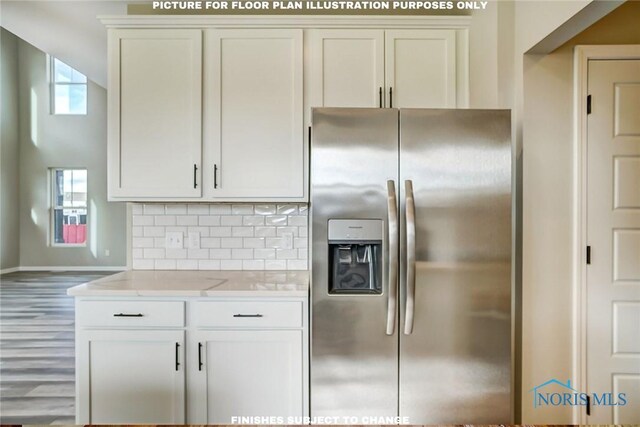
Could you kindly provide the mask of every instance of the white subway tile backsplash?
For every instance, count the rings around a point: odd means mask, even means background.
[[[254,233],[255,237],[275,237],[276,235],[276,227],[265,226],[263,227],[254,227]]]
[[[254,212],[253,205],[249,204],[233,204],[232,207],[232,214],[235,215],[252,215]]]
[[[276,213],[276,205],[268,204],[258,204],[254,206],[254,208],[255,214],[260,215],[272,215]]]
[[[146,259],[164,259],[165,257],[165,249],[151,248],[147,248],[143,249],[143,257]]]
[[[248,226],[261,226],[265,224],[265,221],[264,216],[256,215],[252,216],[244,216],[243,219],[243,225]]]
[[[230,237],[231,235],[231,227],[210,227],[209,230],[209,236],[214,237]]]
[[[201,270],[220,270],[220,266],[221,260],[216,260],[208,259],[206,260],[199,260],[198,263],[198,269]]]
[[[287,225],[290,226],[307,226],[307,216],[303,216],[299,215],[301,216],[289,216]]]
[[[210,214],[219,215],[229,215],[232,213],[231,209],[231,205],[227,204],[211,204],[209,209],[210,213]]]
[[[254,233],[254,231],[253,227],[247,227],[249,226],[245,227],[232,227],[232,236],[237,237],[253,237]]]
[[[287,225],[287,216],[285,215],[273,215],[271,216],[267,216],[265,219],[265,224],[268,225],[277,225],[281,226],[283,225]]]
[[[191,204],[187,205],[187,213],[190,215],[207,215],[210,213],[210,209],[208,204]]]
[[[187,213],[187,205],[183,204],[168,204],[165,206],[165,210],[166,214],[171,215],[183,215]]]
[[[263,260],[243,260],[242,263],[242,269],[245,270],[264,270],[265,266],[265,261]]]
[[[143,209],[144,214],[146,215],[150,215],[165,214],[165,205],[159,204],[144,204]]]
[[[305,260],[287,260],[287,269],[290,270],[307,270],[308,268],[307,261]]]
[[[243,218],[244,217],[240,216],[225,215],[220,217],[220,225],[227,226],[238,226],[242,225]]]
[[[176,260],[172,259],[156,259],[154,263],[154,266],[156,270],[175,270],[176,268]]]
[[[254,249],[254,258],[259,259],[270,260],[274,260],[276,257],[275,253],[275,249]]]
[[[213,203],[183,204],[179,203],[161,204],[145,204],[135,203],[131,205],[132,225],[131,232],[132,238],[131,251],[133,269],[184,270],[198,269],[205,270],[298,270],[307,268],[308,236],[308,208],[306,204],[281,204]],[[176,248],[166,248],[166,232],[178,232],[183,234],[183,246]],[[198,233],[200,248],[189,248],[189,233]]]
[[[253,249],[232,249],[232,259],[253,259]]]
[[[201,238],[200,243],[201,248],[220,248],[221,242],[221,238],[213,237],[203,237],[205,238]]]
[[[177,225],[182,226],[194,226],[198,225],[198,216],[182,215],[176,217],[176,221]]]
[[[154,224],[157,226],[175,226],[176,224],[176,216],[174,215],[158,215],[154,216]]]
[[[154,225],[154,216],[134,215],[133,216],[132,224],[135,226],[149,226]]]
[[[277,249],[276,252],[276,258],[279,259],[297,259],[298,255],[298,253],[297,249]]]
[[[219,249],[211,249],[209,252],[209,258],[212,259],[231,259],[231,249],[226,248],[223,248]]]
[[[278,214],[287,215],[297,215],[298,213],[298,206],[294,204],[285,204],[283,205],[277,205],[277,212]]]
[[[239,238],[233,237],[235,238],[221,238],[221,247],[224,248],[242,248],[243,244],[243,238]]]
[[[220,262],[221,264],[220,269],[223,270],[241,270],[242,268],[242,260],[221,260]]]
[[[165,235],[165,228],[160,226],[145,226],[143,230],[143,233],[144,237],[160,237]]]
[[[176,269],[179,270],[197,270],[198,268],[198,260],[186,259],[176,260]]]

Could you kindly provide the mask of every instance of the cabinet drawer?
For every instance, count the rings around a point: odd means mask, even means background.
[[[303,324],[302,314],[303,310],[302,302],[295,301],[285,302],[237,301],[201,301],[196,304],[196,325],[201,327],[280,327],[301,328]]]
[[[76,320],[79,326],[95,326],[116,327],[120,326],[133,327],[184,327],[184,301],[139,301],[119,300],[117,301],[78,301],[76,309]]]

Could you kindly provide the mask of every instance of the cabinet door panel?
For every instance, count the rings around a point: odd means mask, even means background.
[[[302,81],[302,30],[211,30],[208,35],[208,60],[212,61],[212,86],[207,89],[207,96],[212,104],[211,117],[204,123],[211,125],[212,155],[211,163],[218,166],[217,187],[210,192],[212,198],[298,198],[304,196],[304,155],[302,111],[303,90]]]
[[[302,416],[304,410],[303,395],[303,331],[246,331],[198,331],[198,342],[203,345],[202,350],[203,368],[198,373],[199,393],[192,398],[197,400],[198,414],[198,422],[209,424],[231,424],[233,416],[281,416],[286,424],[288,416]]]
[[[381,107],[380,91],[384,85],[384,32],[380,30],[311,30],[311,69],[312,90],[310,107]]]
[[[182,424],[185,420],[184,332],[149,330],[142,331],[112,330],[85,331],[79,333],[78,348],[79,369],[77,373],[78,389],[78,423],[107,424]],[[176,367],[176,356],[179,363]]]
[[[385,32],[386,66],[386,91],[387,105],[396,108],[456,108],[456,30],[394,30]]]
[[[200,168],[201,146],[201,87],[202,71],[201,30],[151,30],[110,30],[109,148],[109,196],[114,197],[197,197],[201,195],[199,174],[194,174],[194,166]]]

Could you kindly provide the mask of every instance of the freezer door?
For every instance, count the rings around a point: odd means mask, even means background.
[[[397,391],[398,342],[397,327],[387,336],[389,300],[389,257],[388,210],[389,192],[397,191],[398,165],[398,109],[357,109],[323,108],[313,110],[312,119],[311,176],[312,302],[311,389],[311,416],[357,417],[374,416],[397,416]],[[382,293],[349,295],[341,294],[329,294],[329,267],[328,224],[329,219],[373,219],[382,221],[369,223],[382,225]],[[341,417],[335,422],[345,424]],[[387,181],[392,181],[391,187],[387,188]],[[397,204],[392,208],[397,215]]]
[[[411,424],[508,424],[511,420],[511,149],[510,111],[501,110],[408,110],[400,112],[401,295],[400,376],[399,396],[400,416],[408,416]]]

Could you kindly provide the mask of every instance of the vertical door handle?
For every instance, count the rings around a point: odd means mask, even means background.
[[[388,302],[387,311],[386,334],[393,335],[395,330],[395,325],[397,301],[397,296],[398,256],[398,228],[397,203],[395,185],[395,181],[387,180],[388,200],[388,238],[389,244],[388,250],[389,254],[388,271]]]
[[[193,167],[193,187],[194,189],[197,188],[197,171],[198,169],[196,164],[194,164]]]
[[[198,365],[199,363],[198,370],[201,371],[202,369],[203,364],[202,359],[202,347],[203,347],[202,343],[198,343]]]
[[[407,264],[406,287],[406,299],[405,316],[404,335],[411,335],[413,328],[415,304],[415,268],[416,248],[415,237],[416,233],[415,216],[415,206],[412,182],[411,180],[405,180],[406,206],[406,242]]]
[[[390,107],[388,108],[393,108],[393,90],[391,86],[389,89],[389,95]]]
[[[179,369],[180,364],[179,361],[179,350],[180,344],[176,342],[175,345],[175,370],[178,371]]]
[[[214,189],[218,187],[217,178],[218,171],[218,167],[217,164],[214,164]]]
[[[381,87],[379,87],[379,108],[383,108],[383,88]]]

